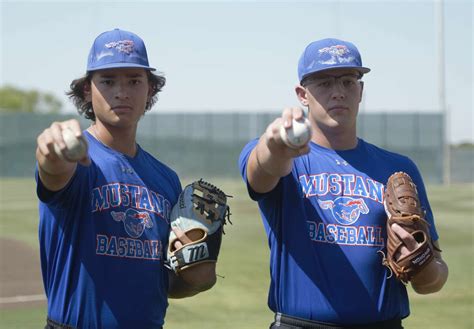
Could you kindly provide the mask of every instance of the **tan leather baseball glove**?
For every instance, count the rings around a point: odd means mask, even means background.
[[[434,248],[429,231],[429,224],[425,219],[425,215],[420,203],[416,187],[409,175],[403,172],[397,172],[390,176],[385,188],[384,206],[388,217],[387,224],[387,254],[383,260],[383,264],[389,267],[398,279],[406,284],[430,262],[434,256]],[[402,255],[401,249],[404,244],[398,235],[393,231],[391,225],[396,223],[412,235],[418,244],[415,250],[410,250],[408,254]]]

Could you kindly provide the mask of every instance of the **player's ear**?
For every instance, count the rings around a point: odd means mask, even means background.
[[[297,94],[298,99],[303,106],[308,106],[308,94],[307,89],[302,86],[298,84],[295,88],[296,96]]]
[[[153,96],[154,88],[154,87],[150,82],[148,83],[149,87],[148,85],[147,101],[149,102]]]
[[[360,91],[360,98],[359,102],[363,101],[362,100],[363,95],[364,83],[363,81],[360,81],[360,88],[361,86]]]
[[[83,90],[84,100],[87,102],[91,102],[92,100],[91,86],[91,82],[89,81],[85,81],[83,85]]]

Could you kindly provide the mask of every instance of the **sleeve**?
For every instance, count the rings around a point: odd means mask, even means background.
[[[247,175],[247,165],[250,154],[257,144],[259,139],[255,139],[251,141],[246,145],[245,145],[239,157],[238,164],[242,178],[246,184],[247,188],[250,198],[254,201],[259,201],[275,193],[279,189],[281,184],[281,179],[277,186],[272,191],[265,193],[258,193],[253,190],[248,182]]]
[[[175,171],[174,173],[175,178],[174,181],[174,187],[175,193],[174,198],[172,202],[172,207],[177,203],[180,193],[181,195],[182,189],[182,185],[180,180],[179,177]]]
[[[425,218],[430,225],[430,233],[433,240],[437,241],[439,238],[435,225],[434,221],[434,217],[428,198],[425,186],[420,172],[415,163],[410,159],[408,159],[410,167],[407,172],[410,176],[415,184],[417,188],[418,194],[422,207],[425,212],[426,218]]]
[[[88,167],[85,167],[79,164],[78,165],[74,174],[70,180],[64,188],[58,191],[51,191],[46,188],[43,184],[39,176],[38,166],[36,163],[35,173],[35,177],[37,184],[36,192],[39,200],[45,204],[51,207],[60,209],[67,207],[70,201],[77,194],[84,188],[85,184],[89,181],[87,176],[89,171]],[[92,167],[94,164],[89,165]]]

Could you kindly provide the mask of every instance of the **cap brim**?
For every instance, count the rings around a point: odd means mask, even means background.
[[[334,66],[327,68],[322,69],[313,71],[306,74],[301,78],[300,82],[304,80],[307,77],[314,74],[324,72],[340,69],[352,69],[357,71],[361,73],[361,74],[365,74],[371,71],[372,70],[366,67],[354,66],[342,65],[340,66]]]
[[[109,64],[103,65],[97,67],[89,68],[88,67],[87,72],[89,72],[107,69],[122,68],[140,68],[151,71],[156,71],[156,69],[148,66],[138,64],[128,63],[113,63]]]

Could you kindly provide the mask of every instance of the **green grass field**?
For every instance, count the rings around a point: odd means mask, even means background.
[[[268,283],[268,248],[256,205],[248,199],[243,184],[237,180],[211,180],[228,193],[235,196],[230,201],[233,225],[227,226],[218,267],[219,279],[217,284],[212,290],[191,298],[179,300],[171,300],[166,319],[166,329],[174,329],[205,328],[203,329],[267,328],[272,318],[272,314],[267,308],[266,304]],[[430,198],[434,212],[444,258],[449,265],[450,271],[448,282],[441,292],[425,296],[417,295],[410,289],[412,315],[403,322],[406,329],[423,328],[446,328],[469,329],[474,327],[473,290],[474,286],[473,265],[474,246],[473,239],[474,185],[457,185],[452,187],[428,186]],[[20,240],[37,249],[37,206],[34,181],[25,179],[1,179],[0,184],[0,206],[1,212],[0,235]],[[42,328],[46,311],[42,308],[24,309],[0,310],[0,328]]]

